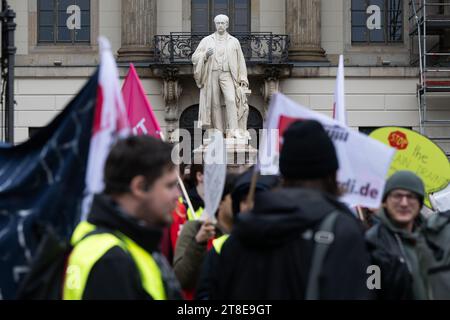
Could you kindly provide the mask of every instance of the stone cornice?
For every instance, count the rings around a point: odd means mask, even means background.
[[[88,77],[96,71],[96,66],[62,66],[64,67],[48,66],[33,67],[27,66],[16,66],[15,70],[17,78],[27,78],[31,77],[38,78],[52,78],[56,77],[73,78]],[[411,78],[417,78],[419,74],[418,68],[414,67],[372,67],[368,66],[354,67],[349,66],[345,68],[345,74],[346,78],[356,78],[360,77],[369,78],[384,78],[389,77],[400,78],[404,77]],[[318,78],[335,77],[337,70],[336,66],[318,67],[292,66],[286,65],[280,66],[274,65],[280,69],[279,78]],[[164,66],[156,66],[150,67],[137,64],[135,65],[141,78],[163,78]],[[273,65],[256,65],[248,67],[248,73],[250,77],[264,77],[266,69]],[[188,65],[183,65],[178,67],[179,71],[178,76],[182,78],[192,77],[192,66]],[[121,77],[125,77],[128,71],[128,66],[119,66],[119,72]]]

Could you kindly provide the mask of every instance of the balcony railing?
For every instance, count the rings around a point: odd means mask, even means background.
[[[233,33],[232,35],[238,39],[240,43],[247,63],[250,64],[280,64],[288,62],[289,35],[280,35],[269,32],[253,32],[251,33]],[[155,47],[155,62],[163,64],[190,64],[192,55],[203,38],[209,34],[204,34],[185,32],[172,32],[168,35],[156,35],[154,39]]]

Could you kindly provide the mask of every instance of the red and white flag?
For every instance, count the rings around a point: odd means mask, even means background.
[[[274,175],[279,174],[279,158],[282,142],[283,132],[295,121],[313,119],[319,121],[324,127],[334,144],[339,162],[338,179],[339,184],[347,191],[343,196],[341,200],[351,206],[360,205],[371,208],[377,208],[381,203],[385,181],[395,150],[365,135],[353,130],[333,119],[300,105],[279,93],[272,97],[259,151],[259,169],[262,175]]]
[[[340,55],[336,81],[335,93],[334,94],[333,114],[333,118],[343,125],[347,126],[347,117],[345,103],[345,97],[344,74],[344,60],[343,55]]]
[[[89,153],[88,160],[87,174],[85,179],[86,183],[85,196],[83,203],[82,218],[85,219],[90,210],[93,195],[102,192],[104,188],[103,176],[104,166],[111,147],[116,141],[119,138],[128,136],[130,132],[130,127],[120,87],[118,69],[112,53],[109,41],[103,37],[99,37],[99,43],[100,53],[99,82],[95,114]]]
[[[155,137],[160,138],[161,130],[160,126],[145,93],[144,89],[133,64],[130,64],[130,68],[122,88],[122,92],[129,121],[134,135],[140,135],[138,134],[149,135]]]

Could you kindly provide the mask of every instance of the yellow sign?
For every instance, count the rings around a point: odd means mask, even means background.
[[[424,203],[431,208],[428,195],[446,188],[450,182],[450,164],[448,159],[444,152],[433,142],[426,137],[414,131],[397,127],[386,127],[375,130],[369,136],[385,144],[398,149],[390,168],[388,175],[390,176],[397,171],[402,170],[408,170],[416,173],[424,182],[427,196]]]

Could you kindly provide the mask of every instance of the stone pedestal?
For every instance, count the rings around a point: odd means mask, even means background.
[[[238,139],[225,139],[226,148],[227,156],[227,163],[230,168],[249,167],[255,164],[257,159],[258,150],[251,146],[247,139],[236,140]],[[204,155],[208,146],[209,142],[206,138],[203,145],[198,148],[194,150],[194,163],[198,164],[203,163]]]

